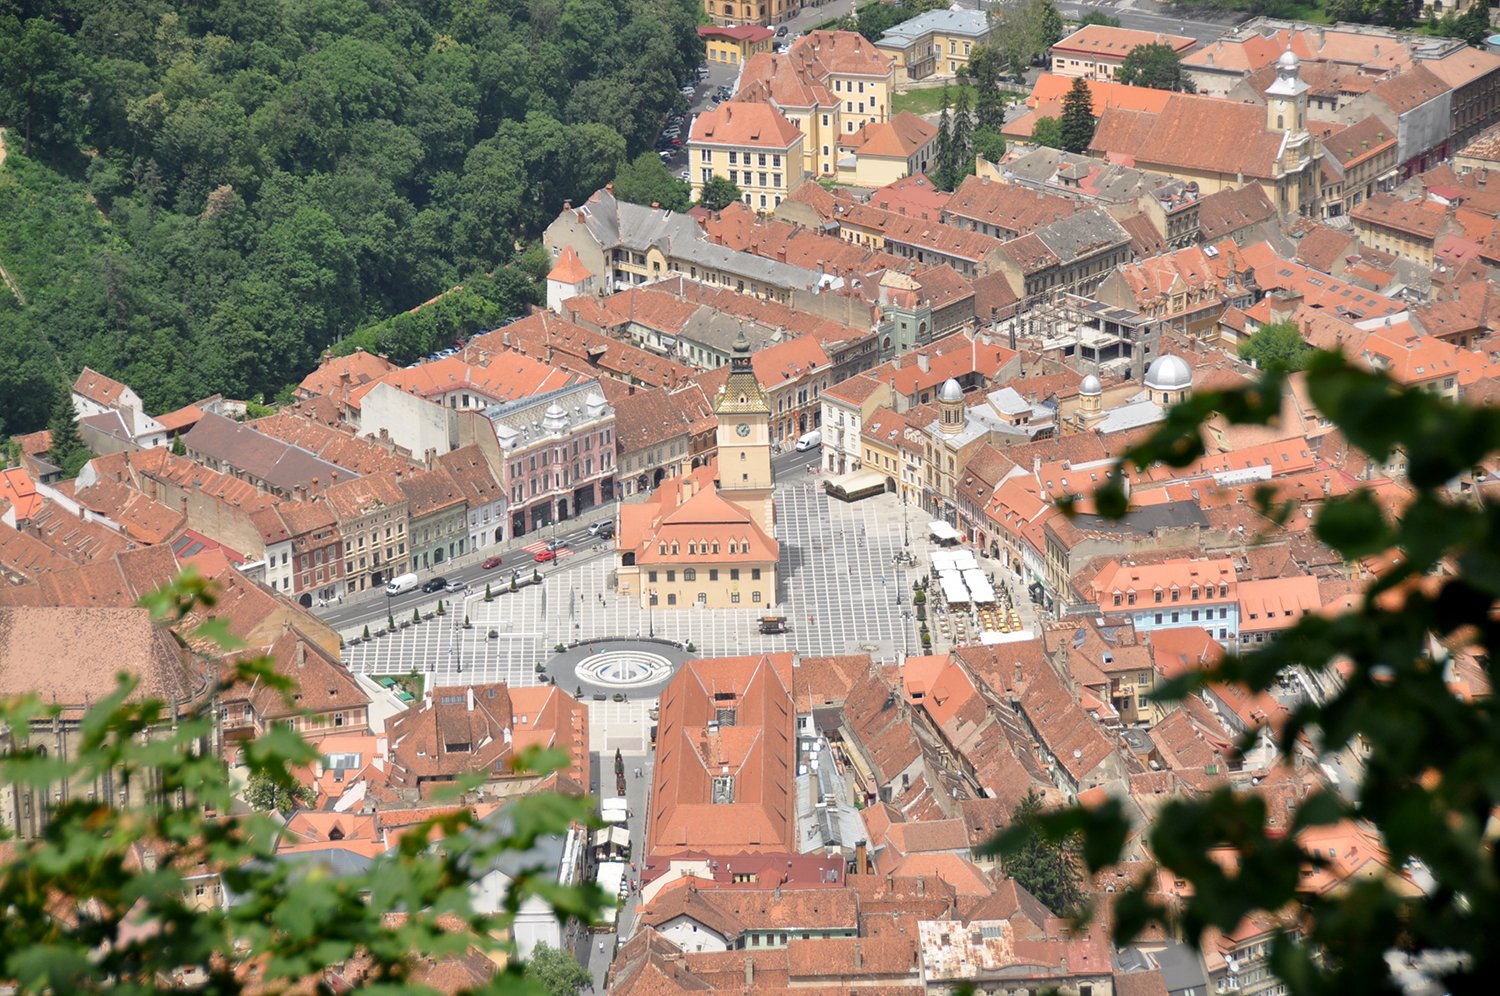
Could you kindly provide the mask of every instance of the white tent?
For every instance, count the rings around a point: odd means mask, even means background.
[[[940,573],[944,571],[954,570],[956,566],[954,560],[954,551],[934,549],[930,552],[931,569]]]
[[[963,570],[963,580],[976,603],[983,604],[993,603],[996,599],[996,591],[982,570],[975,569]]]
[[[969,603],[970,599],[969,592],[962,579],[961,575],[955,571],[944,571],[939,576],[939,581],[944,593],[945,600],[951,605],[960,605]]]
[[[932,537],[940,542],[956,542],[961,539],[960,533],[950,524],[941,520],[934,520],[929,523],[929,532]]]
[[[969,549],[959,549],[952,551],[954,568],[961,571],[973,570],[978,568],[978,563],[973,551]]]

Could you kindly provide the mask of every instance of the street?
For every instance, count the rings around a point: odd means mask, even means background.
[[[545,576],[592,559],[613,558],[613,541],[606,541],[602,550],[596,549],[601,543],[587,531],[591,522],[617,519],[617,501],[586,510],[580,517],[466,555],[441,566],[420,571],[424,583],[436,577],[468,584],[471,592],[482,592],[487,582],[497,588],[509,585],[513,573],[518,571],[523,579],[538,568]],[[358,636],[366,624],[373,629],[384,625],[389,615],[399,623],[411,618],[414,609],[426,614],[442,600],[451,604],[463,593],[424,593],[419,589],[389,598],[381,591],[363,592],[327,606],[316,606],[311,610],[331,626],[348,636]],[[819,461],[819,449],[802,452],[788,451],[772,458],[774,472],[783,479],[804,472],[807,466]],[[539,564],[535,559],[536,548],[554,539],[567,542],[555,561]],[[491,556],[500,556],[500,564],[486,571],[480,564]]]

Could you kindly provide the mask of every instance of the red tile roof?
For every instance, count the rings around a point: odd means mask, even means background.
[[[694,120],[688,141],[689,145],[717,145],[785,150],[801,140],[801,131],[769,103],[759,103],[730,101],[697,116]]]
[[[791,654],[694,660],[685,664],[660,696],[657,757],[654,773],[646,854],[650,856],[689,849],[718,854],[797,849],[795,787],[795,709],[791,690],[792,663]],[[733,724],[721,722],[721,709],[734,709]]]

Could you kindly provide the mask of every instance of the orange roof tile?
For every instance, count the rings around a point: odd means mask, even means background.
[[[689,139],[689,145],[720,145],[740,147],[746,146],[785,151],[802,139],[801,131],[770,104],[732,101],[722,104],[713,110],[698,115],[694,120]]]
[[[560,282],[564,284],[575,285],[583,282],[592,276],[583,264],[578,254],[571,245],[567,245],[560,254],[555,264],[547,276],[547,280]]]

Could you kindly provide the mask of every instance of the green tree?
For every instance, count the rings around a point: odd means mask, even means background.
[[[0,757],[0,785],[52,795],[58,785],[114,783],[130,792],[56,795],[43,837],[12,842],[0,867],[0,973],[21,992],[165,991],[180,974],[197,975],[205,992],[321,991],[330,965],[368,965],[354,986],[413,992],[413,977],[432,958],[462,956],[473,948],[507,964],[488,991],[526,991],[525,970],[512,939],[516,909],[533,899],[545,903],[561,921],[592,920],[604,901],[596,886],[559,886],[525,857],[539,842],[590,820],[590,801],[544,793],[510,801],[503,817],[480,823],[463,807],[419,825],[365,870],[345,875],[308,874],[272,857],[281,829],[268,814],[238,812],[232,780],[218,752],[202,748],[215,734],[214,708],[180,715],[181,701],[165,702],[122,673],[113,692],[88,708],[71,751],[50,753],[27,732],[49,726],[62,708],[32,695],[0,701],[0,725],[7,733]],[[214,586],[190,573],[144,601],[155,616],[199,649],[218,645],[226,676],[205,691],[208,704],[238,683],[256,684],[292,704],[292,684],[264,657],[235,658],[236,644],[223,620],[213,618]],[[243,743],[239,754],[253,781],[268,779],[284,792],[295,784],[288,771],[314,762],[317,752],[293,730],[279,725]],[[474,911],[469,898],[472,881],[495,863],[519,860],[497,916]],[[206,865],[239,900],[233,907],[200,907],[187,877]],[[558,755],[529,751],[520,763],[544,774],[567,762]],[[154,860],[143,864],[135,847],[148,844]],[[405,912],[400,923],[390,921],[389,910],[398,906]],[[456,791],[472,791],[479,781],[468,778]]]
[[[950,179],[955,167],[956,157],[952,137],[952,123],[950,113],[950,92],[946,83],[942,91],[942,103],[934,156],[935,167],[931,177],[939,189],[952,190]]]
[[[1081,77],[1075,79],[1063,99],[1060,126],[1061,149],[1074,153],[1082,153],[1086,151],[1093,137],[1096,122],[1093,115],[1091,91],[1086,80]]]
[[[1012,821],[1022,832],[1003,859],[1003,868],[1006,874],[1030,892],[1056,914],[1065,917],[1077,915],[1084,909],[1085,899],[1079,843],[1076,835],[1059,839],[1050,839],[1035,823],[1042,813],[1042,798],[1031,789],[1012,812]]]
[[[543,942],[535,947],[527,961],[525,972],[527,978],[536,982],[551,996],[575,996],[586,986],[592,986],[593,978],[588,970],[566,951],[554,948]]]
[[[1259,369],[1277,373],[1286,373],[1303,368],[1314,349],[1305,341],[1301,331],[1294,321],[1264,324],[1239,346],[1239,355],[1245,360],[1254,362]]]
[[[1500,647],[1493,611],[1500,593],[1500,515],[1494,505],[1450,486],[1500,453],[1500,408],[1459,403],[1355,364],[1337,353],[1317,352],[1308,360],[1301,385],[1315,408],[1373,466],[1403,455],[1410,492],[1397,508],[1388,507],[1365,489],[1324,499],[1311,523],[1314,536],[1347,562],[1399,549],[1348,611],[1304,615],[1262,650],[1225,656],[1158,689],[1155,698],[1171,703],[1211,685],[1234,687],[1237,695],[1260,696],[1292,672],[1331,677],[1326,695],[1303,699],[1267,740],[1289,768],[1305,748],[1322,757],[1351,756],[1352,782],[1345,792],[1317,791],[1300,801],[1290,821],[1276,819],[1260,793],[1226,786],[1164,804],[1140,842],[1156,863],[1113,899],[1113,934],[1123,944],[1152,924],[1194,940],[1211,926],[1227,933],[1257,910],[1278,923],[1270,950],[1270,969],[1294,993],[1400,992],[1394,969],[1425,953],[1448,954],[1439,985],[1449,992],[1482,991],[1500,958],[1492,941],[1500,916],[1500,886],[1488,827],[1500,798],[1500,785],[1488,774],[1500,766],[1500,728],[1492,696],[1460,694],[1449,684],[1460,658],[1488,675]],[[1270,373],[1248,387],[1200,392],[1176,407],[1150,437],[1129,449],[1093,501],[1099,513],[1118,518],[1129,508],[1120,471],[1154,465],[1187,467],[1206,453],[1203,423],[1216,415],[1231,424],[1269,425],[1281,414],[1285,377]],[[1329,856],[1306,849],[1301,831],[1347,821],[1362,825],[1378,836],[1388,871],[1355,876],[1330,892],[1303,890],[1303,870],[1327,868]],[[1118,863],[1130,830],[1121,804],[1110,803],[1042,815],[1029,825],[1054,839],[1082,832],[1082,853],[1090,871]],[[1152,887],[1161,875],[1185,881],[1182,900],[1167,903]],[[1263,513],[1280,520],[1294,510],[1268,491],[1257,498]],[[1001,850],[1021,850],[1028,834],[1019,828],[1001,840]],[[1251,729],[1240,741],[1242,751],[1269,732]],[[1426,884],[1414,889],[1407,873]]]
[[[673,211],[686,211],[691,205],[691,192],[688,184],[674,177],[656,153],[647,150],[621,167],[614,179],[614,192],[618,198],[637,204],[649,205],[654,203]]]
[[[1108,27],[1121,27],[1120,18],[1095,10],[1085,15],[1079,22],[1080,26],[1097,25]]]
[[[92,456],[84,444],[80,434],[70,394],[62,391],[56,403],[48,426],[51,436],[49,455],[50,461],[60,468],[64,478],[73,479]]]
[[[50,19],[35,17],[23,22],[13,15],[0,14],[0,52],[6,53],[0,60],[0,120],[17,125],[24,141],[24,151],[30,155],[33,141],[59,144],[76,137],[84,88],[76,43],[68,34]]]
[[[1156,42],[1138,46],[1128,52],[1117,75],[1117,81],[1123,84],[1140,86],[1163,90],[1194,93],[1196,88],[1192,80],[1183,73],[1177,52],[1168,45]]]
[[[999,132],[990,128],[981,127],[975,130],[973,141],[973,149],[976,155],[982,156],[992,163],[998,162],[1004,155],[1007,147],[1005,140]]]
[[[270,772],[257,772],[248,779],[244,794],[246,803],[258,810],[267,812],[275,810],[288,818],[295,809],[310,807],[315,800],[315,795],[309,787],[272,776]]]
[[[975,93],[976,129],[988,128],[998,133],[1003,128],[1006,100],[999,88],[999,82],[1004,70],[1003,58],[998,48],[987,44],[974,47],[968,65],[968,76],[974,81]]]
[[[698,204],[712,211],[719,211],[731,204],[742,199],[742,193],[738,187],[723,176],[716,174],[701,187]]]
[[[1037,146],[1056,149],[1064,148],[1060,123],[1057,118],[1046,116],[1038,119],[1035,123],[1032,135],[1032,143]]]
[[[964,178],[975,173],[972,135],[973,125],[970,109],[970,96],[968,87],[958,87],[955,102],[950,140],[951,162],[945,181],[944,189],[954,190]]]

